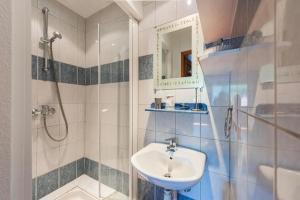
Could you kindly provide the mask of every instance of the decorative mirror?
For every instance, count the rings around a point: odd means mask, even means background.
[[[154,59],[154,77],[155,89],[165,89],[188,88],[199,88],[203,86],[203,75],[198,59],[203,52],[203,38],[200,21],[197,13],[178,20],[156,27],[156,45]]]

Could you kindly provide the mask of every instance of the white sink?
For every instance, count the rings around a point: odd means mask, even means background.
[[[131,162],[141,176],[150,182],[166,189],[173,190],[182,190],[190,188],[199,182],[204,172],[206,158],[205,154],[200,152],[180,147],[177,147],[172,159],[169,158],[169,153],[165,151],[167,150],[167,144],[152,143],[148,145],[133,155],[131,159]],[[169,173],[170,177],[164,176]]]

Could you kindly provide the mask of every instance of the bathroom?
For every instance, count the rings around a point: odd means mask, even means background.
[[[29,200],[124,200],[128,199],[147,200],[278,200],[295,200],[299,197],[300,177],[300,128],[299,124],[300,108],[299,84],[300,80],[299,31],[297,20],[300,16],[298,0],[223,0],[217,1],[195,0],[115,0],[3,0],[0,4],[0,32],[3,37],[0,41],[1,86],[0,109],[1,122],[0,139],[0,200],[20,199]]]

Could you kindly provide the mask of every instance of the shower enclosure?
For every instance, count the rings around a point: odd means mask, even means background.
[[[56,1],[37,0],[32,2],[32,106],[33,110],[32,125],[32,195],[34,200],[43,199],[70,199],[74,198],[93,199],[97,198],[112,199],[128,199],[129,193],[129,97],[129,18],[126,13],[113,2],[89,17],[83,18]]]

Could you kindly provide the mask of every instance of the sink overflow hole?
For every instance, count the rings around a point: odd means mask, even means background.
[[[165,175],[164,173],[164,177],[169,178],[171,178],[171,174],[170,173],[166,173]]]

